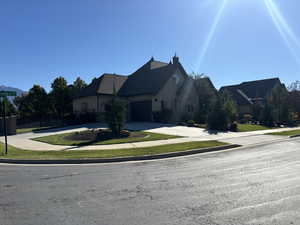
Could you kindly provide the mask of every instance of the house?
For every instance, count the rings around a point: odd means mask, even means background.
[[[73,101],[73,112],[76,114],[86,113],[90,113],[105,112],[105,106],[113,97],[115,92],[117,92],[124,83],[128,77],[122,75],[110,74],[105,73],[100,77],[96,79],[96,78],[85,88],[77,95]]]
[[[221,87],[219,91],[221,93],[225,91],[229,92],[232,98],[236,103],[238,110],[239,115],[247,114],[252,114],[252,109],[254,104],[258,104],[262,106],[264,105],[266,101],[268,96],[272,93],[272,91],[275,87],[280,86],[286,89],[284,84],[280,80],[279,78],[269,78],[271,79],[266,79],[244,82],[237,85],[225,86]]]
[[[74,112],[77,114],[86,112],[105,113],[105,106],[108,101],[113,98],[115,92],[120,100],[124,101],[127,105],[127,117],[128,121],[141,121],[174,122],[182,120],[184,118],[194,119],[197,113],[198,105],[199,101],[194,79],[189,77],[176,54],[169,63],[157,61],[152,58],[129,76],[124,76],[113,74],[103,74],[100,78],[96,79],[77,96],[73,102]]]

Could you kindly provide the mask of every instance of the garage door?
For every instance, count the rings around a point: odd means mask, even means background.
[[[131,120],[134,121],[140,121],[138,122],[145,121],[152,121],[152,102],[150,101],[141,101],[137,102],[133,102],[130,104],[131,114]]]

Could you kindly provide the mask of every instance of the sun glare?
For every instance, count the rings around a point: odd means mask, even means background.
[[[292,29],[289,25],[277,6],[274,2],[273,0],[264,0],[265,4],[270,15],[278,31],[289,49],[295,58],[295,59],[300,65],[300,57],[297,52],[298,51],[295,50],[300,48],[300,42],[299,40]]]
[[[201,53],[198,60],[198,64],[196,70],[197,71],[198,71],[203,61],[203,60],[207,53],[213,39],[215,35],[216,31],[217,28],[219,24],[223,14],[228,0],[223,0],[222,5],[221,5],[215,18],[211,28],[201,50]]]

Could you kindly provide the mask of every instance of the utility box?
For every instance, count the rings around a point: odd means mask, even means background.
[[[15,116],[9,116],[11,117],[6,117],[7,136],[8,135],[16,135],[16,125],[17,117]],[[4,124],[3,117],[0,117],[0,135],[4,135]]]

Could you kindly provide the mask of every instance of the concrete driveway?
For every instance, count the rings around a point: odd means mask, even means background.
[[[221,132],[212,134],[201,128],[188,127],[182,126],[175,126],[170,124],[148,123],[128,123],[125,128],[132,130],[141,130],[149,132],[181,136],[183,138],[134,143],[107,145],[95,145],[78,147],[53,145],[32,140],[34,138],[58,134],[80,131],[82,131],[93,128],[106,128],[105,124],[94,123],[96,124],[89,124],[78,126],[72,126],[61,128],[52,129],[36,132],[25,133],[8,137],[9,144],[20,149],[35,150],[45,151],[46,150],[98,150],[128,148],[157,146],[159,145],[180,143],[194,141],[217,140],[235,144],[254,144],[262,142],[271,141],[286,138],[284,137],[269,135],[262,135],[271,132],[299,129],[300,128],[283,128],[277,129],[247,132]],[[4,137],[0,137],[0,141],[4,141]]]

